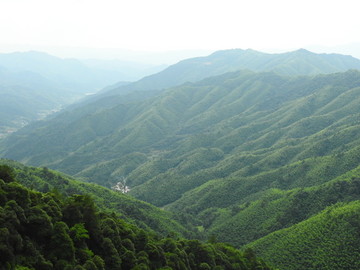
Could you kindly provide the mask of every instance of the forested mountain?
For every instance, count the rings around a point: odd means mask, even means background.
[[[235,49],[216,52],[208,56],[187,59],[173,65],[158,73],[145,77],[138,81],[132,83],[116,85],[108,87],[94,95],[88,96],[75,106],[82,108],[74,113],[77,115],[86,115],[89,111],[93,112],[117,105],[123,102],[122,97],[125,95],[130,95],[132,100],[156,95],[164,89],[188,82],[195,82],[205,78],[239,70],[266,71],[273,71],[280,74],[287,75],[306,75],[344,71],[351,69],[360,69],[360,60],[353,57],[336,54],[316,54],[303,49],[291,52],[279,54],[269,54],[256,51],[249,49],[247,50]],[[70,111],[74,108],[70,106]]]
[[[257,73],[240,71],[210,78],[198,83],[188,84],[169,90],[156,97],[136,102],[130,100],[113,107],[80,115],[68,112],[56,118],[27,127],[2,142],[4,156],[38,166],[47,166],[109,186],[116,183],[119,177],[128,177],[128,182],[135,194],[158,205],[165,205],[179,198],[182,193],[210,180],[216,174],[222,178],[238,171],[247,176],[277,168],[295,161],[339,151],[344,151],[358,140],[356,135],[360,76],[357,71],[312,77],[286,77],[270,73]],[[159,173],[164,176],[163,181],[174,187],[164,173],[172,173],[172,179],[182,175],[189,177],[195,173],[200,173],[200,168],[209,171],[209,176],[180,182],[190,186],[181,188],[182,192],[170,193],[171,198],[152,196],[148,199],[142,193],[142,189],[151,191],[150,182],[154,188],[160,183]],[[346,143],[331,147],[332,141],[339,140],[340,133],[349,133]],[[181,163],[189,160],[195,160],[187,163]]]
[[[360,201],[344,204],[337,204],[324,210],[320,213],[298,224],[282,230],[273,233],[249,245],[270,262],[282,269],[355,269],[359,269],[360,265],[359,261],[360,253],[359,249],[360,241],[358,236],[360,227],[359,225]]]
[[[271,269],[264,262],[256,258],[251,250],[241,252],[228,245],[217,243],[202,243],[196,240],[189,240],[167,237],[160,237],[156,234],[145,231],[120,219],[118,215],[99,210],[90,195],[73,195],[65,198],[56,191],[42,193],[26,188],[13,180],[27,178],[37,171],[32,168],[24,168],[19,176],[15,177],[13,169],[6,165],[0,165],[0,269],[94,269],[225,269]],[[45,183],[52,173],[46,170],[43,174]],[[62,177],[51,175],[57,177],[57,181],[67,181]]]
[[[248,59],[254,70],[257,66],[273,71],[259,72],[247,70],[234,71],[196,81],[204,76],[222,72],[220,59],[209,71],[189,64],[188,70],[193,79],[185,76],[181,67],[186,60],[158,74],[104,93],[85,105],[70,109],[49,120],[35,123],[0,141],[2,156],[29,164],[57,169],[87,182],[93,182],[110,187],[120,182],[130,188],[129,194],[173,213],[182,224],[197,229],[182,233],[200,234],[241,247],[250,246],[279,269],[357,269],[359,236],[356,232],[360,223],[358,212],[360,188],[360,106],[360,72],[356,70],[321,75],[298,75],[303,73],[332,72],[331,66],[347,69],[343,63],[358,63],[355,58],[333,55],[318,55],[302,50],[286,54],[267,55],[267,61],[261,62],[262,53],[235,50],[215,53],[207,58],[192,59],[187,61],[208,61],[210,57],[223,59],[223,72],[235,68],[236,55],[253,55]],[[163,74],[177,68],[172,74],[193,81],[162,90],[169,83],[161,79]],[[342,236],[341,248],[332,240]],[[296,59],[306,64],[306,69]],[[175,84],[183,82],[181,78]]]
[[[312,75],[322,73],[330,73],[349,70],[347,69],[360,69],[360,60],[350,56],[335,54],[316,54],[304,49],[286,53],[278,54],[269,54],[249,49],[248,50],[236,49],[230,50],[218,51],[208,56],[187,59],[175,64],[156,74],[144,78],[138,81],[124,87],[120,87],[106,93],[101,93],[97,98],[105,96],[111,96],[124,93],[131,91],[145,91],[157,89],[162,89],[178,85],[187,82],[194,82],[209,77],[244,69],[254,71],[273,71],[285,75]]]

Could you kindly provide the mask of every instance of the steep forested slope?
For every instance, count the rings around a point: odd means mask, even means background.
[[[11,168],[0,164],[0,269],[126,269],[225,269],[270,269],[265,263],[255,257],[251,251],[241,252],[227,245],[221,244],[205,244],[195,240],[176,239],[168,237],[163,239],[154,234],[147,232],[125,222],[115,215],[99,211],[89,195],[73,195],[65,199],[55,192],[41,193],[28,189],[14,181],[14,174]]]
[[[73,195],[86,195],[91,194],[91,197],[100,209],[120,215],[123,219],[149,231],[153,231],[159,234],[165,235],[170,234],[175,234],[188,237],[201,237],[197,233],[195,229],[189,226],[185,227],[178,220],[180,217],[155,207],[149,204],[135,199],[129,196],[117,191],[110,190],[100,186],[92,184],[80,182],[64,174],[44,168],[29,167],[13,161],[0,159],[0,166],[10,166],[16,181],[29,188],[42,192],[53,192],[64,197],[69,197]],[[180,220],[186,225],[186,220],[184,217]]]
[[[257,250],[262,256],[281,269],[342,269],[359,269],[360,265],[360,240],[359,235],[360,225],[360,201],[346,204],[338,204],[328,208],[319,214],[312,217],[305,221],[286,229],[275,232],[253,243],[249,246]]]
[[[228,196],[234,201],[220,206],[218,198],[214,198],[218,202],[207,208],[198,208],[197,216],[203,221],[203,225],[209,234],[217,235],[217,237],[223,241],[231,243],[237,246],[241,246],[281,229],[290,227],[315,215],[323,210],[327,207],[339,202],[348,203],[360,199],[360,166],[356,169],[348,172],[332,180],[327,183],[306,188],[297,188],[289,190],[283,190],[276,188],[268,188],[250,196],[242,195],[238,195],[239,191],[228,192]],[[186,208],[182,210],[188,212],[194,211],[195,206],[193,209]]]

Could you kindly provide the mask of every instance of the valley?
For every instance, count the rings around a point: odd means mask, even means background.
[[[9,135],[15,132],[19,129],[24,127],[30,123],[29,119],[19,117],[15,120],[9,123],[9,126],[4,126],[0,127],[0,138],[4,138]],[[36,121],[44,119],[48,116],[49,116],[58,112],[62,109],[60,106],[59,108],[55,108],[47,111],[46,110],[42,111],[39,111],[32,121]]]
[[[58,111],[62,108],[74,103],[85,97],[95,93],[101,89],[115,84],[119,85],[128,83],[127,80],[135,80],[158,70],[162,70],[164,67],[157,67],[135,63],[116,61],[99,61],[68,59],[59,58],[42,52],[32,51],[27,52],[0,53],[0,137],[4,137],[31,122],[43,119],[47,116]]]

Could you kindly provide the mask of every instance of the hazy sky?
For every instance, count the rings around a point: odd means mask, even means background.
[[[310,48],[337,47],[350,44],[353,48],[360,44],[360,21],[359,16],[360,4],[359,0],[245,0],[125,0],[0,0],[0,52],[5,52],[18,50],[43,49],[65,54],[72,51],[94,52],[94,49],[108,49],[114,53],[119,50],[146,51],[201,50],[208,51],[235,48],[250,48],[263,51],[281,51],[292,50],[304,47]]]

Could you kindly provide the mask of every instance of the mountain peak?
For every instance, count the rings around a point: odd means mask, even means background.
[[[234,55],[237,56],[244,55],[261,54],[266,54],[249,48],[244,50],[245,49],[235,48],[235,49],[221,50],[215,52],[210,56],[230,56]]]
[[[302,48],[301,48],[296,51],[298,52],[300,52],[313,53],[308,50],[303,48]]]
[[[314,53],[306,49],[302,48],[299,49],[289,53],[293,54],[304,55],[314,54]]]

